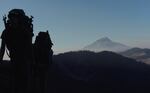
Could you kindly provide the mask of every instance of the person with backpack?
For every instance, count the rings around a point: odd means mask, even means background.
[[[9,54],[12,65],[12,86],[13,87],[12,90],[13,93],[32,93],[30,92],[31,88],[30,86],[31,74],[31,66],[34,60],[33,55],[32,43],[33,31],[32,18],[34,17],[30,17],[26,16],[25,12],[21,9],[12,9],[9,13],[7,17],[5,15],[3,18],[5,26],[5,28],[3,32],[2,31],[1,40],[2,38],[0,53],[0,60],[1,62],[4,55],[5,50],[7,49],[9,50]]]
[[[53,43],[52,42],[49,34],[48,31],[46,32],[39,32],[37,37],[36,35],[36,37],[35,42],[33,46],[34,48],[35,66],[36,64],[35,68],[34,73],[35,71],[35,84],[36,82],[35,87],[36,87],[35,90],[39,92],[37,93],[47,93],[48,74],[50,66],[52,63],[52,58],[53,52],[52,47]]]

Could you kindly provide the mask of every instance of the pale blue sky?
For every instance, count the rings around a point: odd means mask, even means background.
[[[40,31],[44,31],[49,30],[49,32],[54,43],[54,44],[53,48],[55,52],[58,51],[60,52],[72,50],[76,50],[82,48],[92,42],[98,39],[106,36],[112,39],[112,40],[120,42],[130,46],[146,47],[150,48],[150,0],[0,0],[0,33],[4,28],[2,18],[3,15],[8,13],[8,11],[14,8],[19,8],[24,9],[28,16],[29,15],[33,15],[34,17],[34,33],[36,34]]]

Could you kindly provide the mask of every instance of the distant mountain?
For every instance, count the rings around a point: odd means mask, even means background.
[[[58,93],[61,89],[61,92],[68,93],[143,93],[144,90],[149,92],[144,92],[144,93],[148,93],[150,92],[149,88],[150,80],[150,66],[140,62],[137,62],[136,60],[128,58],[112,52],[109,52],[105,51],[97,53],[86,51],[80,51],[78,52],[70,52],[64,53],[57,55],[55,55],[53,59],[54,59],[53,64],[51,67],[51,71],[50,80],[51,88],[50,86],[52,92],[50,93]]]
[[[141,61],[145,63],[150,64],[150,49],[146,48],[142,49],[143,48],[133,48],[131,49],[130,49],[126,51],[120,53],[121,55],[131,58],[138,60],[136,61]]]
[[[88,45],[82,49],[84,50],[88,50],[98,52],[107,50],[106,51],[120,52],[123,51],[130,49],[130,47],[120,43],[116,42],[115,42],[111,40],[107,37],[103,37],[105,38],[102,38],[89,45]]]

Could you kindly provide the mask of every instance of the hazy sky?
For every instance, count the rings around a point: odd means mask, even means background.
[[[52,40],[54,44],[53,48],[55,52],[57,51],[61,52],[63,51],[76,50],[81,48],[98,39],[106,36],[112,39],[112,40],[120,42],[130,46],[146,47],[150,47],[150,0],[0,0],[0,33],[4,28],[2,17],[3,15],[8,13],[8,11],[14,8],[19,8],[24,9],[28,16],[29,15],[33,15],[34,17],[34,31],[35,35],[40,31],[44,31],[49,30]]]

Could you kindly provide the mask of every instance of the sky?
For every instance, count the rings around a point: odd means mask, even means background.
[[[113,40],[127,45],[133,47],[137,47],[150,48],[150,0],[0,0],[0,33],[3,31],[4,27],[2,19],[3,14],[7,14],[10,10],[15,8],[24,9],[24,10],[29,17],[30,15],[34,16],[34,23],[33,21],[35,37],[38,33],[40,31],[44,31],[49,30],[50,35],[52,40],[54,44],[53,49],[55,54],[56,53],[63,52],[72,50],[76,50],[80,49],[89,44],[103,37],[108,37]]]

